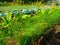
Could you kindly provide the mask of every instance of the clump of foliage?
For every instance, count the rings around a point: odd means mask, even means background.
[[[16,45],[19,43],[19,45],[33,45],[31,43],[33,42],[38,38],[45,34],[51,32],[49,31],[53,30],[52,26],[56,25],[59,21],[60,23],[59,19],[60,21],[60,9],[54,8],[51,8],[47,9],[41,9],[40,11],[38,10],[35,15],[31,17],[29,16],[28,16],[24,18],[23,19],[21,15],[20,17],[20,13],[17,18],[19,19],[17,19],[15,18],[9,22],[9,25],[7,27],[3,28],[0,29],[0,44],[3,45],[8,45],[9,41],[10,38],[14,39],[16,39],[12,41],[16,41]],[[24,15],[23,14],[23,16],[24,16]],[[12,42],[12,44],[13,44],[13,43]]]

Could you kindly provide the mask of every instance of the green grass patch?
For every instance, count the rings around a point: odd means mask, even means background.
[[[19,19],[14,19],[10,21],[9,25],[5,28],[1,28],[0,31],[0,42],[2,45],[4,44],[9,45],[8,44],[9,40],[8,39],[10,39],[11,38],[17,40],[17,42],[15,42],[20,44],[18,45],[31,45],[31,43],[35,41],[35,40],[43,35],[47,34],[48,33],[52,30],[53,30],[52,26],[56,25],[59,21],[60,23],[60,9],[55,8],[51,8],[47,10],[45,9],[41,10],[41,12],[38,12],[37,10],[37,14],[31,17],[26,17],[25,19],[21,18],[23,17],[19,15],[19,16],[16,17]],[[5,39],[7,39],[8,40],[5,40],[6,41],[8,42],[4,43],[4,40]],[[18,7],[17,6],[17,8],[18,8]],[[1,43],[1,42],[2,42],[3,43]]]

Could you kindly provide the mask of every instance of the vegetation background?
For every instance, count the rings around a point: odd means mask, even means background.
[[[57,6],[60,5],[60,0],[0,0],[0,10],[4,10],[2,11],[3,13],[1,14],[5,13],[3,14],[7,13],[6,16],[6,17],[1,18],[3,19],[2,23],[3,22],[1,26],[0,24],[0,45],[30,45],[37,45],[37,44],[38,43],[38,44],[39,45],[40,44],[38,42],[36,40],[41,37],[43,35],[47,33],[52,30],[53,30],[53,26],[55,26],[59,21],[60,23],[60,7]],[[40,6],[44,7],[40,10],[36,11],[36,15],[35,13],[33,17],[32,15],[32,17],[27,14],[26,13],[24,18],[24,14],[22,19],[22,15],[19,13],[21,13],[20,11],[17,15],[16,13],[13,15],[16,15],[12,18],[14,19],[11,19],[12,15],[10,12],[8,12],[13,10],[14,11],[13,9],[20,9],[24,8],[22,9],[27,8],[28,9],[29,8],[33,8],[34,9],[36,7],[42,7]],[[54,5],[50,6],[52,3]],[[36,44],[35,43],[34,41],[36,41],[37,43]],[[45,5],[48,5],[48,6],[45,7]],[[3,11],[7,10],[6,11],[6,12]],[[7,11],[8,9],[9,11]],[[29,16],[26,16],[27,15]]]
[[[60,0],[0,0],[0,6],[4,6],[13,5],[25,5],[29,4],[29,5],[37,3],[38,5],[41,1],[41,3],[50,4],[53,2],[56,4],[60,4]]]

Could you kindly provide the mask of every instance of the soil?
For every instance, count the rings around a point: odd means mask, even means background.
[[[53,28],[55,29],[48,34],[44,35],[41,41],[40,41],[39,45],[60,45],[60,25],[57,25]]]
[[[47,34],[38,39],[34,42],[33,43],[32,45],[60,45],[60,25],[58,25],[54,26],[54,29]]]

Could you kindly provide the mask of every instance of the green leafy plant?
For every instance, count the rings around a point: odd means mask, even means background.
[[[51,9],[51,8],[47,10],[45,9],[38,11],[37,12],[34,16],[30,17],[32,16],[28,16],[24,17],[24,18],[23,20],[22,15],[21,17],[19,13],[17,17],[18,19],[13,19],[12,21],[11,17],[10,19],[8,15],[5,20],[8,19],[6,20],[10,22],[8,22],[9,25],[5,28],[1,28],[0,31],[0,35],[1,33],[0,38],[1,40],[0,41],[8,38],[9,39],[11,38],[17,40],[17,41],[19,44],[20,45],[31,45],[31,43],[35,41],[35,40],[43,35],[47,34],[48,33],[52,30],[53,30],[52,26],[56,25],[59,21],[60,23],[60,9],[54,8]],[[7,45],[9,44],[7,44],[9,40],[6,42]],[[1,43],[2,45],[4,44],[2,43]],[[14,17],[16,18],[16,16]],[[10,14],[9,13],[9,15],[10,15]],[[23,14],[23,16],[24,16],[24,15]]]

